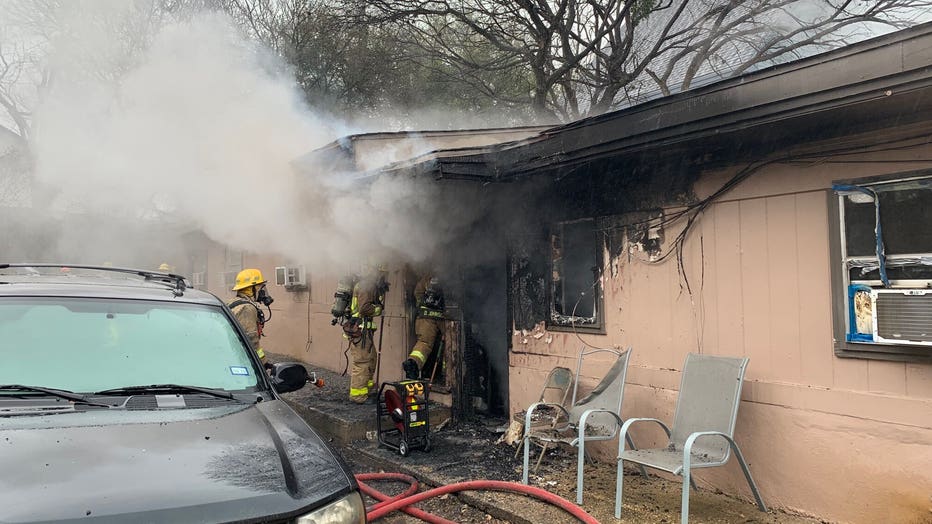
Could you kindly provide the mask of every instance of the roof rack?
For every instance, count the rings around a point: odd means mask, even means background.
[[[140,276],[145,280],[165,283],[170,285],[172,291],[175,296],[183,296],[184,290],[191,287],[187,282],[184,276],[168,273],[127,268],[74,264],[30,263],[1,263],[0,270],[8,268],[57,268],[98,270],[128,274]]]

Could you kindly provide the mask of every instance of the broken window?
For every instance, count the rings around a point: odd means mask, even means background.
[[[905,360],[932,360],[932,227],[932,175],[923,175],[884,180],[855,181],[835,184],[831,197],[833,221],[836,237],[833,251],[834,311],[836,354],[843,356]]]
[[[591,330],[601,330],[601,290],[600,279],[601,271],[599,242],[596,235],[595,222],[592,218],[576,221],[559,223],[553,226],[550,237],[550,310],[547,324],[551,327],[584,328]]]

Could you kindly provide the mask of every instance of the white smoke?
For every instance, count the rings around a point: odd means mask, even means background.
[[[380,178],[371,183],[347,180],[324,167],[297,175],[290,162],[308,152],[352,131],[340,123],[311,114],[287,69],[278,59],[244,37],[225,15],[210,12],[140,23],[137,8],[82,2],[80,8],[65,9],[62,26],[51,46],[49,63],[56,76],[35,113],[36,138],[34,145],[37,181],[56,190],[54,209],[102,213],[116,219],[166,222],[183,229],[200,230],[219,243],[256,253],[274,254],[310,265],[312,270],[340,267],[371,251],[386,257],[406,252],[411,259],[425,258],[447,236],[467,226],[476,210],[446,208],[437,188],[406,178]]]

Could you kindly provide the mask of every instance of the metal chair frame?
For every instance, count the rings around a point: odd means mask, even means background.
[[[557,390],[563,393],[559,396],[559,402],[561,406],[565,406],[570,390],[570,384],[574,382],[574,376],[571,370],[565,367],[558,366],[553,368],[548,375],[536,404],[545,402],[546,396],[548,390]],[[531,427],[526,425],[527,421],[525,420],[526,412],[518,420],[517,413],[514,421],[524,424],[524,432],[530,431]],[[516,450],[514,457],[516,459],[523,449],[524,439],[522,438],[519,445]],[[550,423],[550,429],[558,422],[555,416]],[[561,375],[565,375],[566,381],[565,386],[560,385],[562,382]]]
[[[622,351],[614,349],[583,349],[579,353],[573,391],[573,400],[569,409],[556,403],[539,402],[530,406],[526,413],[525,428],[529,428],[534,411],[543,406],[548,406],[559,410],[558,417],[561,415],[566,418],[566,423],[558,427],[556,417],[551,428],[559,432],[574,430],[576,437],[571,439],[557,438],[535,435],[528,429],[523,439],[524,453],[522,483],[529,484],[530,443],[532,439],[542,442],[542,449],[535,468],[536,472],[549,443],[565,443],[578,448],[577,467],[577,503],[582,504],[583,483],[583,472],[586,454],[585,445],[586,441],[602,441],[615,439],[624,422],[620,415],[627,369],[632,348]],[[616,362],[623,360],[622,368],[616,380],[621,384],[617,401],[612,409],[598,408],[584,410],[580,415],[578,423],[573,424],[571,412],[577,407],[590,401],[591,394],[583,399],[578,398],[579,379],[584,359],[588,356],[599,353],[610,353],[616,355]],[[586,436],[586,427],[590,417],[600,413],[608,414],[614,419],[612,429],[608,434]],[[626,437],[632,449],[636,449],[630,437]],[[646,472],[642,467],[642,471],[646,476]]]
[[[734,439],[734,432],[744,375],[749,359],[709,356],[690,353],[687,357],[683,369],[672,430],[657,418],[632,418],[623,423],[621,430],[624,439],[619,439],[616,479],[615,518],[621,519],[623,479],[623,464],[625,460],[636,463],[641,467],[650,467],[683,476],[681,515],[681,524],[688,524],[690,486],[695,487],[691,474],[692,469],[722,466],[727,464],[733,449],[759,508],[763,513],[767,510],[745,460]],[[716,399],[689,400],[699,395],[689,389],[703,386],[691,386],[689,382],[691,365],[716,364],[727,367],[733,365],[735,382],[728,418],[726,431],[710,430],[693,427],[685,428],[688,435],[682,443],[676,442],[685,434],[682,425],[693,426],[693,421],[682,422],[690,415],[684,410],[692,410],[692,406],[683,407],[694,402],[707,405]],[[643,422],[653,422],[659,424],[669,439],[667,448],[625,451],[624,446],[631,426]],[[726,446],[719,445],[719,449],[705,447],[701,455],[694,453],[693,449],[701,438],[707,442],[714,437],[724,439]],[[681,460],[673,461],[679,453],[677,446],[683,451]],[[662,464],[657,458],[666,459]],[[710,410],[701,410],[704,414]]]

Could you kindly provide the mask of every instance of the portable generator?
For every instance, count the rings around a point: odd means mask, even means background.
[[[428,405],[429,382],[420,380],[406,380],[399,382],[385,382],[380,386],[377,407],[377,424],[379,445],[396,450],[403,456],[407,457],[412,449],[420,449],[427,452],[430,448]]]

